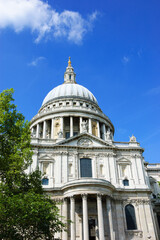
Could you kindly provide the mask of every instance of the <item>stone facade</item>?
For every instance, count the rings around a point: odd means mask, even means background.
[[[110,240],[159,239],[158,223],[154,205],[155,207],[155,198],[151,197],[152,191],[158,194],[159,190],[156,184],[158,172],[154,174],[144,161],[143,154],[143,149],[133,135],[128,142],[118,142],[114,141],[114,127],[111,121],[102,111],[98,105],[97,100],[90,91],[76,83],[74,70],[69,59],[67,68],[64,77],[64,83],[51,91],[46,97],[37,115],[31,121],[32,143],[34,151],[33,162],[28,171],[31,171],[38,166],[43,174],[42,184],[44,189],[53,199],[63,203],[59,205],[61,215],[72,221],[68,226],[68,232],[64,232],[56,234],[55,239],[71,240]]]

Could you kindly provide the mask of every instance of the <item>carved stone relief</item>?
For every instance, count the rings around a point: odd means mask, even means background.
[[[88,146],[87,147],[92,145],[94,143],[88,138],[82,138],[78,141],[78,145],[81,146],[86,146],[84,147]]]

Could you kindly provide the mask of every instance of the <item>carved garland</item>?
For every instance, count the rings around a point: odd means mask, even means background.
[[[123,203],[124,206],[128,204],[135,204],[136,206],[139,205],[144,204],[148,205],[151,204],[150,200],[146,199],[132,199],[130,200],[124,200]]]

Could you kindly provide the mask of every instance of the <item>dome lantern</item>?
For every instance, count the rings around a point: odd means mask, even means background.
[[[68,65],[66,69],[66,72],[64,74],[64,83],[76,83],[75,79],[76,75],[74,72],[74,69],[71,65],[71,61],[69,56],[69,58]]]

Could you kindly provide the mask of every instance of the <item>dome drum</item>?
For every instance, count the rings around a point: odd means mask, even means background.
[[[63,139],[66,139],[84,132],[87,132],[95,136],[104,140],[112,140],[113,136],[113,131],[110,125],[105,121],[101,118],[97,116],[98,117],[91,118],[90,114],[82,113],[80,114],[75,112],[75,114],[66,112],[66,116],[64,113],[56,116],[55,114],[53,118],[49,117],[51,116],[46,117],[45,115],[31,125],[31,129],[32,135],[33,138],[42,139],[51,139],[55,140],[53,142],[59,141]]]

